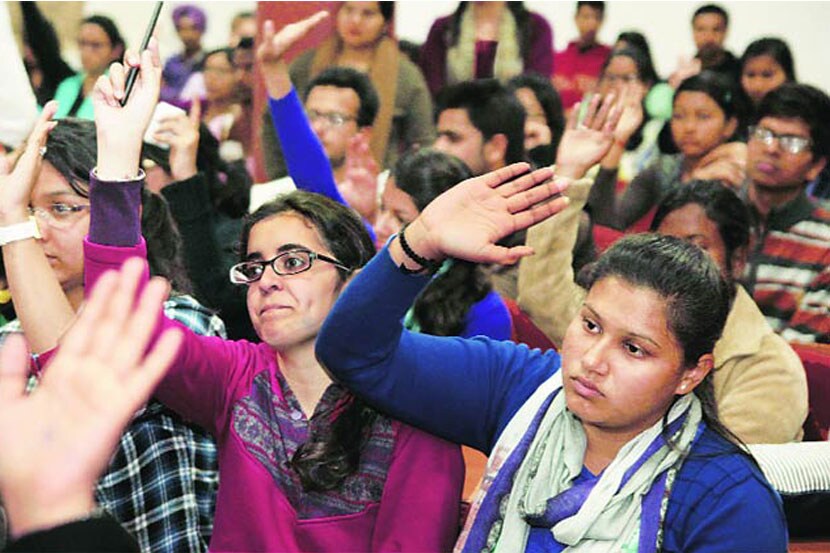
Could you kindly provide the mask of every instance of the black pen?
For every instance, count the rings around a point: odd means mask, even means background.
[[[139,56],[147,49],[158,19],[161,10],[163,5],[163,1],[157,1],[155,7],[140,47]],[[138,75],[139,67],[130,67],[126,80],[124,98],[120,101],[120,105],[123,107],[127,102],[136,79]]]

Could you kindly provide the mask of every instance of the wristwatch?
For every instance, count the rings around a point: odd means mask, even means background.
[[[24,222],[0,227],[0,247],[13,242],[31,238],[40,239],[41,235],[37,224],[34,217],[30,216],[28,220]]]

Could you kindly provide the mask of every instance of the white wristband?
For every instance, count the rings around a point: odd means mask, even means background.
[[[40,239],[41,235],[38,226],[34,217],[30,216],[28,220],[24,222],[6,226],[0,227],[0,246],[4,246],[10,243],[31,238]]]

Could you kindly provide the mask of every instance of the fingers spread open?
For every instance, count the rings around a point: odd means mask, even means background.
[[[113,359],[113,364],[116,369],[128,371],[139,364],[151,339],[164,301],[169,293],[169,285],[164,279],[154,278],[147,284],[125,322],[122,335],[118,337],[118,346]]]
[[[491,188],[495,188],[500,186],[505,183],[510,181],[519,176],[529,172],[530,166],[528,163],[522,162],[512,164],[497,170],[482,175],[473,179],[478,182],[482,182]]]
[[[507,203],[508,211],[513,214],[529,209],[535,205],[549,200],[560,194],[569,186],[570,180],[560,178],[555,180],[543,179],[530,188],[519,192],[506,199]]]
[[[137,369],[126,375],[127,379],[126,384],[133,399],[133,411],[147,400],[176,357],[183,338],[182,332],[178,329],[167,329],[144,358]]]
[[[545,167],[523,175],[499,187],[497,190],[502,197],[506,198],[510,198],[520,193],[544,182],[553,176],[553,169],[549,167]]]
[[[563,195],[552,200],[536,204],[529,208],[512,215],[514,222],[514,228],[517,230],[528,228],[562,211],[569,203],[569,199]]]
[[[114,290],[118,280],[117,271],[109,271],[99,277],[89,297],[76,317],[73,323],[61,339],[58,354],[58,358],[65,354],[72,356],[81,356],[86,355],[90,346],[94,341],[94,335],[96,330],[103,322],[108,301]]]
[[[116,285],[112,291],[101,316],[106,323],[98,325],[94,332],[96,344],[91,347],[98,347],[97,344],[106,344],[105,349],[98,349],[98,357],[104,361],[108,362],[114,358],[119,348],[115,346],[127,331],[127,322],[132,314],[137,288],[143,271],[146,265],[146,261],[133,258],[125,262],[118,274]]]
[[[590,127],[595,130],[599,130],[603,129],[608,118],[609,113],[616,102],[616,97],[614,93],[610,93],[604,97],[602,103],[591,124]]]

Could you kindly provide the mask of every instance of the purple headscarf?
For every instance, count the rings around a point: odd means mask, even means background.
[[[206,13],[200,8],[191,4],[178,5],[173,11],[172,16],[174,24],[178,27],[179,20],[183,17],[189,18],[200,31],[204,32],[206,28]]]

